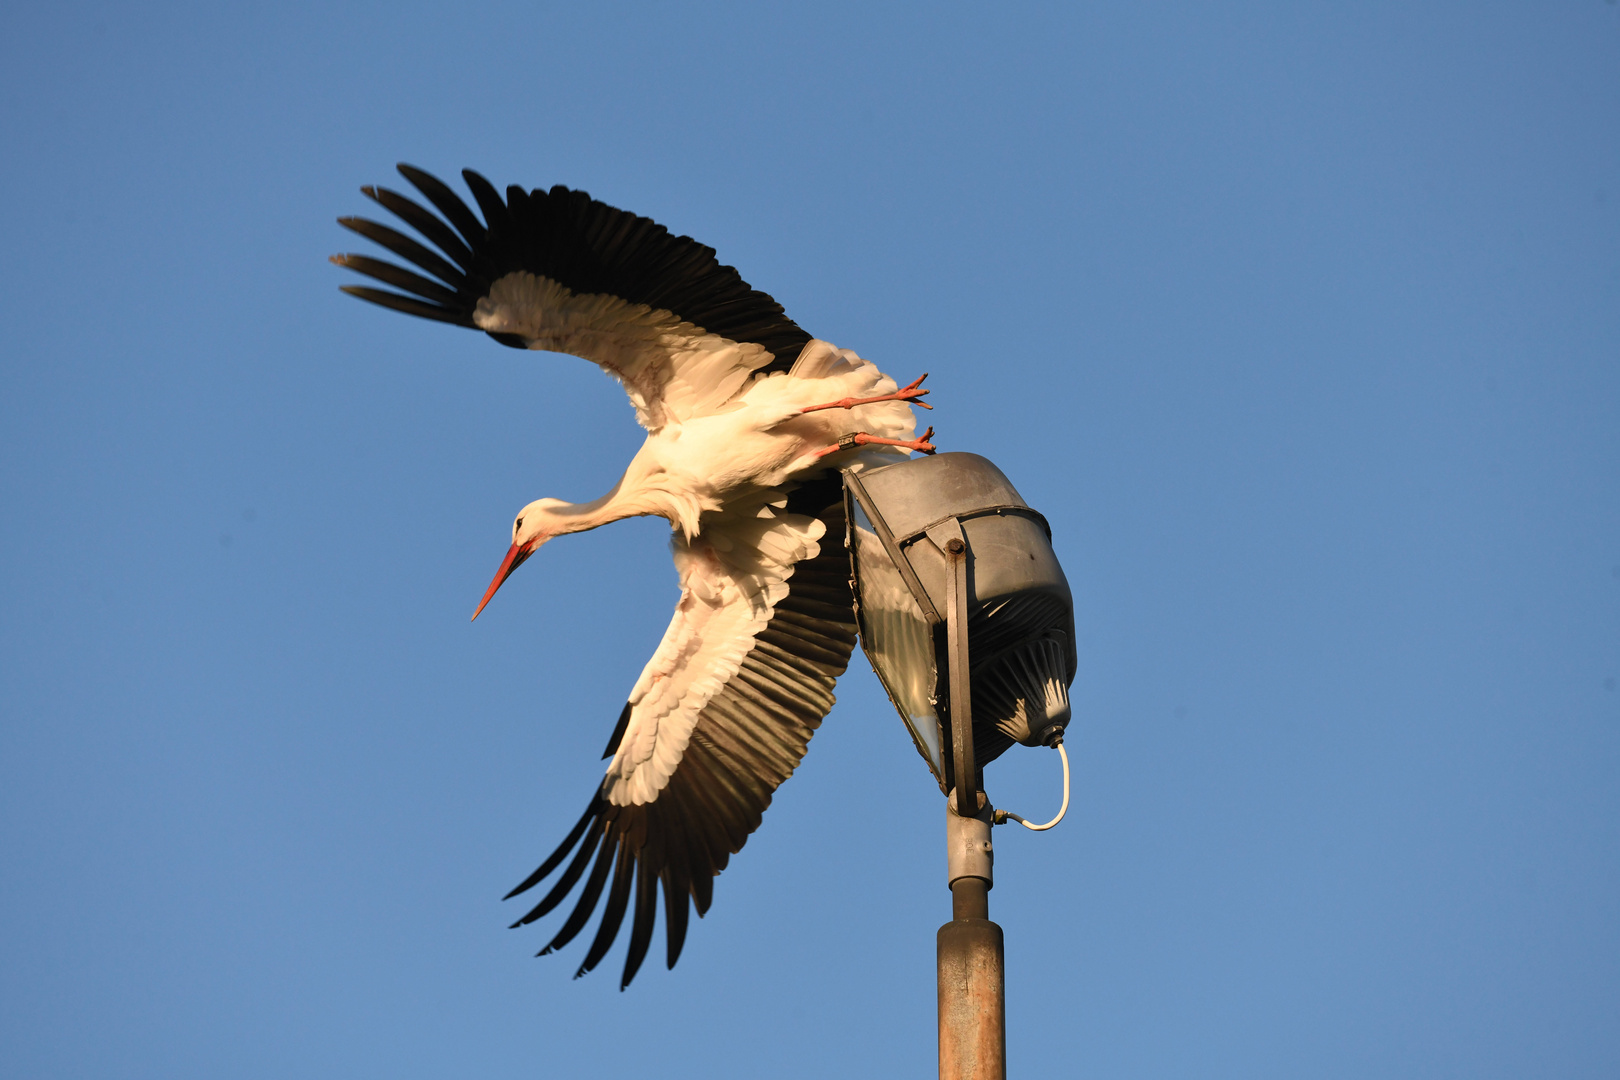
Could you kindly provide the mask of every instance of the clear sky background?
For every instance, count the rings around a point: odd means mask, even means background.
[[[992,914],[1006,929],[1010,1059],[1015,1075],[1122,1077],[1614,1077],[1620,1056],[1620,6],[1601,0],[1530,4],[551,5],[481,4],[6,4],[0,34],[0,1068],[11,1077],[929,1076],[934,1068],[934,929],[948,917],[939,796],[860,655],[805,762],[720,882],[674,973],[651,961],[627,993],[616,990],[623,941],[595,975],[570,981],[586,942],[534,960],[550,930],[505,930],[519,911],[498,899],[556,845],[597,783],[600,748],[677,595],[660,522],[637,520],[547,546],[469,626],[518,508],[538,496],[590,499],[611,485],[641,437],[620,391],[583,360],[524,352],[346,299],[326,255],[363,246],[333,223],[403,159],[448,177],[471,165],[499,184],[569,184],[704,240],[808,329],[907,378],[930,371],[941,447],[989,455],[1052,522],[1078,607],[1074,807],[1052,834],[1000,833]],[[988,773],[994,800],[1033,817],[1056,805],[1057,765],[1046,752],[1014,751]]]

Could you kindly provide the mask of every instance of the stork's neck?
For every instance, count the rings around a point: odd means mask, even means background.
[[[555,506],[548,511],[550,531],[557,535],[586,531],[627,517],[643,515],[651,511],[638,508],[632,499],[626,498],[622,479],[609,492],[598,498],[583,503]]]
[[[633,516],[662,516],[690,536],[697,532],[699,516],[704,508],[693,496],[672,489],[671,485],[662,482],[667,474],[638,454],[624,475],[606,494],[589,502],[559,506],[550,511],[552,531],[557,535],[590,530],[614,521]]]

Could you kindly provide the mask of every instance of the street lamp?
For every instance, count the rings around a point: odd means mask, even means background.
[[[952,452],[845,475],[848,535],[861,644],[947,800],[947,863],[954,918],[938,931],[940,1077],[1005,1077],[1005,1020],[1002,929],[988,918],[988,890],[993,886],[990,826],[1018,816],[994,810],[983,791],[983,766],[1016,744],[1059,748],[1070,716],[1068,689],[1076,671],[1072,595],[1052,548],[1047,520],[1027,505],[1000,470],[979,455]],[[1065,810],[1069,766],[1064,754]]]

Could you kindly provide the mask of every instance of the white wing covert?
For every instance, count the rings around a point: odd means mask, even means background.
[[[819,518],[787,513],[784,506],[764,506],[760,516],[707,523],[700,535],[688,542],[678,531],[673,535],[674,560],[681,577],[682,593],[666,635],[631,693],[629,722],[607,773],[606,796],[614,805],[636,805],[654,801],[676,767],[700,712],[736,673],[788,590],[788,580],[798,562],[818,556],[827,525]]]

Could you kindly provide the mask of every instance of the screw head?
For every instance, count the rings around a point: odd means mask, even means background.
[[[965,550],[965,546],[963,542],[960,538],[950,538],[946,544],[946,549],[948,553],[955,555],[960,554]]]

